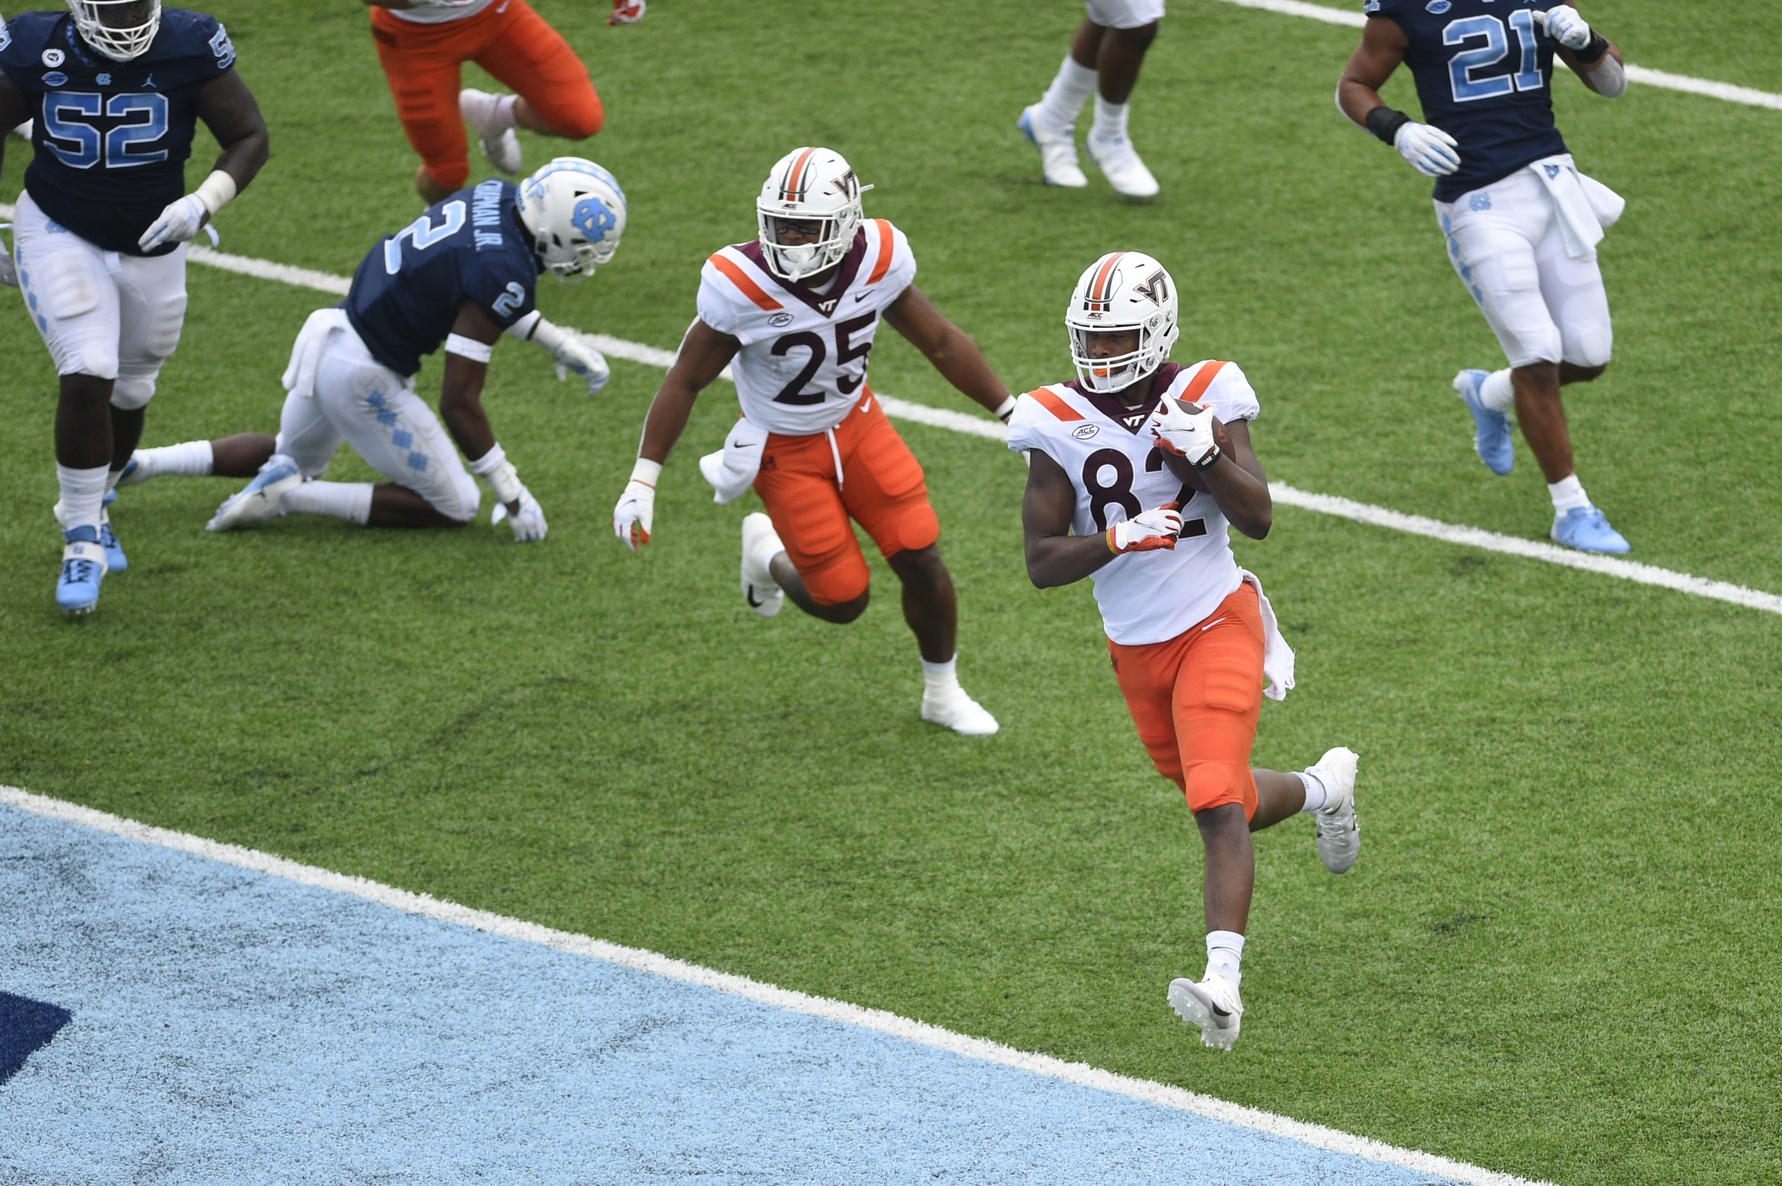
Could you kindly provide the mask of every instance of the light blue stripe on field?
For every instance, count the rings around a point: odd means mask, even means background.
[[[1288,1140],[497,935],[0,806],[0,991],[64,1008],[73,1018],[0,1087],[0,1181],[28,1183],[161,1182],[890,1183],[1314,1183],[1417,1186],[1435,1178]]]

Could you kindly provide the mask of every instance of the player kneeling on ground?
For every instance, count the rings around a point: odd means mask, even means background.
[[[126,484],[163,473],[258,473],[249,485],[224,503],[207,526],[214,531],[231,530],[292,512],[329,515],[361,524],[390,527],[457,527],[476,517],[480,496],[472,472],[496,493],[495,522],[507,517],[517,540],[543,539],[545,516],[494,436],[479,398],[494,344],[503,333],[538,343],[597,392],[609,378],[607,362],[580,334],[548,322],[534,308],[537,276],[547,268],[561,277],[586,276],[612,257],[625,227],[625,198],[608,171],[580,158],[557,158],[518,185],[493,179],[449,196],[403,230],[381,240],[360,265],[343,304],[311,314],[297,340],[283,381],[288,393],[277,438],[254,434],[139,451],[121,481]],[[389,481],[377,484],[317,481],[344,440]],[[438,419],[413,389],[421,358],[444,344],[446,353]],[[452,442],[471,459],[468,473]]]
[[[748,604],[765,617],[777,613],[786,595],[808,614],[840,624],[859,618],[869,600],[869,571],[849,518],[864,527],[902,582],[905,619],[917,638],[926,678],[921,718],[964,734],[994,734],[998,722],[962,690],[955,675],[956,603],[953,581],[937,550],[939,527],[920,465],[886,416],[865,378],[881,316],[919,349],[950,383],[994,413],[1006,418],[1014,402],[969,337],[939,313],[913,282],[916,266],[905,236],[885,219],[862,221],[859,180],[838,152],[809,146],[788,154],[773,167],[757,202],[759,239],[724,248],[706,261],[697,300],[698,313],[648,413],[635,471],[614,511],[614,530],[633,550],[650,539],[655,485],[700,392],[732,362],[742,415],[723,448],[700,463],[720,502],[730,502],[752,487],[767,509],[742,521],[741,586]]]
[[[1272,498],[1246,426],[1260,411],[1255,392],[1235,363],[1207,360],[1186,368],[1166,361],[1178,334],[1178,304],[1172,278],[1157,260],[1137,252],[1115,252],[1102,257],[1079,279],[1065,318],[1079,379],[1023,394],[1010,421],[1009,447],[1026,454],[1031,464],[1023,508],[1026,563],[1032,582],[1043,589],[1093,577],[1117,679],[1146,749],[1159,772],[1183,788],[1206,847],[1204,907],[1209,961],[1202,981],[1172,980],[1167,999],[1180,1015],[1201,1029],[1205,1045],[1230,1049],[1239,1035],[1240,968],[1255,873],[1251,833],[1301,812],[1314,812],[1318,851],[1331,872],[1346,872],[1360,851],[1353,797],[1357,756],[1336,747],[1301,774],[1249,767],[1263,696],[1282,699],[1293,683],[1293,657],[1257,580],[1234,562],[1227,525],[1260,540],[1272,525]]]

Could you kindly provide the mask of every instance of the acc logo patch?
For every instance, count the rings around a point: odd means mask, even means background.
[[[791,313],[782,311],[774,314],[769,320],[769,324],[775,328],[779,328],[790,324],[795,319]]]
[[[1097,435],[1099,431],[1099,426],[1092,424],[1084,424],[1073,430],[1071,435],[1078,440],[1087,440]]]
[[[49,71],[42,76],[42,82],[48,87],[59,87],[66,84],[68,79],[65,73],[58,71]]]
[[[65,55],[62,50],[55,48],[46,48],[41,55],[42,64],[51,68],[59,67],[65,60]]]
[[[602,202],[594,198],[584,198],[578,202],[571,220],[573,225],[584,234],[591,243],[601,241],[607,232],[616,226],[617,218]]]
[[[1439,15],[1443,14],[1449,11],[1452,6],[1449,0],[1430,0],[1425,9],[1432,14]]]

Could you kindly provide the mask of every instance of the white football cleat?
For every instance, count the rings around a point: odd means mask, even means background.
[[[920,713],[923,721],[941,726],[966,736],[987,736],[997,734],[1000,724],[959,686],[955,685],[943,692],[925,692]]]
[[[291,458],[275,454],[264,464],[255,478],[242,490],[224,502],[207,525],[207,530],[215,532],[231,530],[266,521],[282,514],[282,499],[285,493],[301,484],[304,478]]]
[[[1037,103],[1025,109],[1018,121],[1018,127],[1025,139],[1036,147],[1041,154],[1043,174],[1047,184],[1067,188],[1081,188],[1087,186],[1087,178],[1079,166],[1072,128],[1059,130],[1043,122],[1040,117],[1041,104]]]
[[[762,617],[774,617],[782,607],[785,593],[770,575],[770,561],[785,549],[772,524],[770,517],[763,513],[755,512],[745,516],[742,524],[741,589],[750,607]]]
[[[467,88],[460,92],[460,109],[465,119],[478,134],[483,154],[497,170],[510,175],[519,174],[523,164],[523,152],[514,127],[494,131],[488,126],[495,104],[502,96]]]
[[[1341,875],[1354,865],[1359,853],[1360,840],[1354,800],[1358,755],[1344,746],[1328,750],[1307,772],[1325,787],[1327,794],[1325,806],[1314,814],[1320,858],[1331,872]]]
[[[1173,1010],[1187,1022],[1200,1028],[1204,1046],[1227,1051],[1232,1050],[1239,1036],[1243,1008],[1238,990],[1220,978],[1209,976],[1205,981],[1197,982],[1184,978],[1173,979],[1168,988],[1167,998]]]
[[[1130,140],[1123,136],[1113,140],[1101,141],[1092,132],[1086,142],[1088,153],[1117,193],[1136,200],[1150,200],[1158,194],[1160,188],[1158,183],[1139,157]]]

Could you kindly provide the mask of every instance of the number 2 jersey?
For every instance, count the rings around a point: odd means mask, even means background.
[[[1532,14],[1561,6],[1561,0],[1364,0],[1367,17],[1391,19],[1400,26],[1408,43],[1404,61],[1412,72],[1426,122],[1454,136],[1461,161],[1458,171],[1436,180],[1434,199],[1445,203],[1497,181],[1536,160],[1569,151],[1555,124],[1550,95],[1556,42],[1536,27]]]
[[[407,378],[419,372],[422,357],[437,350],[450,334],[462,302],[470,300],[505,330],[534,311],[539,264],[517,211],[517,186],[495,178],[449,195],[396,234],[383,237],[359,265],[343,307],[354,329],[378,363]]]
[[[731,366],[743,414],[752,424],[782,435],[814,435],[840,424],[865,394],[868,360],[882,313],[913,282],[917,268],[905,236],[885,219],[864,220],[832,283],[823,292],[777,278],[768,270],[760,244],[753,241],[724,248],[711,256],[703,267],[697,307],[699,319],[715,330],[736,338],[742,345]]]
[[[1039,449],[1068,474],[1077,495],[1072,521],[1073,535],[1103,534],[1112,525],[1169,502],[1177,502],[1185,525],[1174,551],[1160,550],[1121,554],[1093,574],[1094,589],[1108,638],[1124,645],[1142,645],[1174,639],[1208,617],[1241,584],[1242,576],[1230,546],[1227,521],[1212,496],[1185,485],[1164,465],[1164,455],[1144,427],[1158,399],[1132,408],[1073,382],[1044,387],[1022,395],[1009,422],[1008,447],[1019,452]],[[1221,422],[1251,421],[1260,413],[1257,396],[1241,369],[1232,362],[1207,360],[1186,368],[1169,362],[1161,367],[1152,390],[1211,409]]]
[[[236,54],[222,25],[211,15],[164,8],[154,41],[140,57],[119,63],[93,50],[79,37],[70,12],[26,12],[13,17],[0,28],[0,67],[13,87],[26,95],[32,108],[34,159],[25,172],[25,189],[50,219],[103,250],[142,256],[137,241],[168,205],[185,194],[184,165],[190,155],[196,123],[195,104],[203,87],[232,68]],[[170,242],[148,254],[167,254],[179,245]]]

